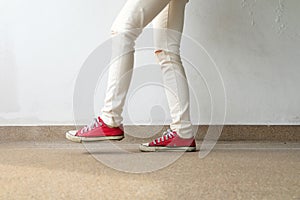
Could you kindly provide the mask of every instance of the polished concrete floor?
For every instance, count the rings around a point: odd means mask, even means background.
[[[170,152],[142,153],[138,151],[138,143],[128,141],[88,143],[78,144],[63,140],[54,141],[0,142],[0,199],[143,199],[264,199],[277,200],[290,199],[300,199],[300,143],[236,142],[219,142],[206,157],[202,158],[199,151],[190,153]]]

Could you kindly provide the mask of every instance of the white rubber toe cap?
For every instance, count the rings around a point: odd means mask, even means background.
[[[147,146],[148,148],[149,144],[150,143],[143,143],[140,145]]]
[[[66,134],[65,135],[67,139],[72,141],[75,142],[81,142],[82,141],[80,137],[76,136],[75,136],[77,132],[77,130],[73,130],[66,132]]]
[[[77,131],[78,130],[70,130],[72,131],[68,131],[67,134],[74,136],[76,135]]]

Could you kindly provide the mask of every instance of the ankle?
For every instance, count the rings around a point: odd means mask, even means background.
[[[179,135],[178,132],[176,132],[179,137],[179,138],[184,139],[193,139],[196,137],[189,135],[183,135],[180,133]]]
[[[106,124],[109,128],[114,128],[116,127]]]

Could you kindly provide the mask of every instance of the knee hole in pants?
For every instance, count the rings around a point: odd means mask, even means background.
[[[154,52],[158,61],[161,65],[165,64],[166,62],[170,63],[169,62],[173,63],[182,64],[181,61],[180,55],[177,54],[172,52],[160,49],[156,50],[154,51],[156,52]]]
[[[113,30],[111,30],[111,35],[117,35],[119,33],[117,31]]]

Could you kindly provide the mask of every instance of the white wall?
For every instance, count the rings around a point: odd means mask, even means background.
[[[103,42],[109,38],[110,26],[125,0],[106,1],[102,0],[54,0],[50,1],[42,0],[0,0],[0,121],[0,125],[47,124],[73,124],[73,93],[75,81],[82,64],[92,51]],[[300,124],[300,28],[299,17],[300,1],[296,0],[208,0],[191,0],[187,5],[186,21],[184,34],[194,39],[203,45],[216,63],[224,81],[227,99],[227,105],[226,124]],[[139,91],[135,98],[134,103],[126,102],[124,117],[124,123],[148,123],[161,124],[164,119],[163,109],[168,110],[163,90],[152,88],[145,88],[145,92]],[[193,73],[186,62],[186,69],[190,84],[196,86],[197,94],[192,100],[191,110],[192,120],[197,123],[199,115],[195,107],[200,106],[200,123],[210,123],[210,103],[209,94],[203,81]],[[146,52],[139,52],[135,66],[140,66],[146,63],[155,63],[154,56]],[[149,78],[149,74],[136,71],[134,75],[131,90],[138,85],[139,80]],[[99,110],[102,106],[104,93],[99,90],[95,97],[98,101],[95,105],[95,110]],[[158,67],[153,73],[153,78],[161,79]],[[202,64],[198,67],[205,69],[207,62],[204,58]],[[105,88],[105,81],[102,82],[100,88]],[[163,106],[150,108],[157,103]],[[145,104],[145,99],[153,104]],[[206,78],[213,80],[214,76]]]

